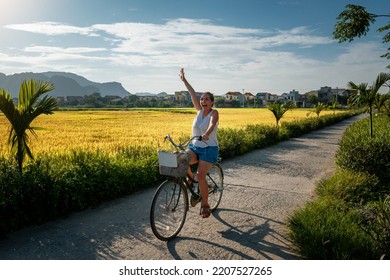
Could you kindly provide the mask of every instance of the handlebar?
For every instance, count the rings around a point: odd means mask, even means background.
[[[185,150],[185,147],[187,147],[191,141],[195,140],[202,140],[202,136],[195,136],[186,141],[187,142],[177,144],[175,143],[169,134],[164,137],[164,142],[168,139],[172,145],[176,148],[180,149],[181,150]]]

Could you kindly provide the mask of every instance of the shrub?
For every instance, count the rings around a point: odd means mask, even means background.
[[[246,142],[251,143],[254,149],[259,149],[276,143],[279,142],[279,128],[274,126],[260,125],[249,125],[245,127],[244,131],[244,135]]]
[[[281,125],[281,129],[286,132],[287,138],[295,137],[298,137],[304,134],[314,130],[318,129],[319,118],[311,118],[300,121],[283,122]]]
[[[320,116],[322,117],[308,118],[303,120],[284,122],[281,125],[281,131],[285,138],[298,137],[306,133],[323,128],[341,121],[345,119],[353,116],[359,113],[359,111],[347,111],[347,112],[336,114],[331,114]]]
[[[316,190],[316,194],[321,197],[328,196],[332,198],[340,199],[348,203],[363,204],[367,203],[373,200],[378,200],[385,190],[383,186],[375,175],[371,175],[363,173],[357,173],[339,168],[332,177],[320,180],[317,184]]]
[[[361,219],[361,215],[358,211],[352,210],[341,200],[327,198],[324,198],[308,203],[305,207],[295,211],[288,221],[288,226],[290,230],[290,236],[294,245],[296,246],[301,256],[307,259],[318,259],[322,260],[329,259],[371,259],[375,254],[372,250],[372,240],[366,232],[359,225]]]
[[[16,228],[20,225],[20,221],[18,219],[14,219],[14,215],[24,210],[19,207],[23,204],[20,203],[20,199],[22,188],[14,186],[20,186],[24,183],[18,168],[16,165],[12,165],[5,159],[0,157],[0,222],[0,236],[11,228]]]
[[[129,194],[154,184],[160,179],[157,166],[157,156],[145,150],[143,158],[137,152],[131,157],[126,155],[132,149],[128,149],[116,157],[111,157],[101,152],[91,152],[75,151],[65,155],[55,157],[42,155],[40,159],[34,162],[30,162],[25,168],[23,175],[19,172],[17,167],[3,159],[0,160],[0,218],[2,222],[0,228],[0,235],[27,225],[46,222],[57,217],[65,216],[72,212],[96,206],[105,201]]]
[[[219,150],[220,155],[223,159],[228,158],[241,154],[240,149],[241,144],[242,140],[243,130],[241,129],[224,128],[220,128],[218,132]]]
[[[369,119],[366,118],[355,123],[348,128],[341,139],[340,146],[336,154],[336,164],[342,168],[350,170],[354,172],[364,172],[375,175],[384,183],[390,182],[390,132],[389,128],[390,124],[390,119],[386,116],[376,116],[373,123],[374,129],[374,137],[371,138],[368,132],[369,130]]]
[[[363,211],[363,218],[362,226],[365,230],[372,238],[374,242],[374,248],[378,257],[382,259],[390,259],[390,196],[387,196],[384,200],[380,199],[378,201],[368,204],[366,208]]]
[[[275,143],[279,141],[278,133],[279,129],[275,126],[263,125],[249,125],[244,128],[238,129],[227,128],[223,128],[219,129],[218,136],[220,148],[220,156],[224,159],[243,154],[252,150],[262,148]]]

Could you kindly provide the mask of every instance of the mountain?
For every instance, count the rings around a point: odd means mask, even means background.
[[[34,79],[53,83],[55,88],[53,91],[49,92],[49,95],[56,97],[63,96],[81,96],[90,95],[94,93],[99,93],[103,96],[110,95],[115,95],[123,97],[127,96],[130,94],[119,82],[109,82],[103,83],[93,82],[81,76],[72,73],[62,72],[52,72],[34,73],[22,73],[7,75],[0,73],[0,88],[11,91],[10,92],[13,97],[18,96],[20,86],[23,80]]]

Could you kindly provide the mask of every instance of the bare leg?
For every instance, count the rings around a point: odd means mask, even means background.
[[[206,178],[207,173],[212,166],[212,164],[208,162],[200,160],[198,164],[198,182],[202,199],[201,214],[203,218],[206,218],[210,216],[210,210],[208,202],[208,186]]]
[[[189,166],[187,172],[192,179],[194,179],[194,176],[190,166],[194,164],[198,161],[197,156],[194,152],[189,150],[188,152],[191,156],[190,163],[189,161]]]

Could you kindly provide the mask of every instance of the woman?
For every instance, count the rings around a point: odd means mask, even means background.
[[[214,101],[214,96],[209,92],[202,93],[200,100],[197,99],[195,91],[185,78],[184,69],[182,68],[180,72],[180,76],[191,96],[192,102],[197,111],[197,113],[192,126],[192,136],[202,136],[201,140],[194,140],[189,146],[189,152],[191,156],[190,165],[198,162],[198,166],[197,175],[200,192],[202,199],[200,214],[204,219],[210,216],[211,212],[208,202],[208,185],[206,179],[207,173],[213,164],[217,162],[219,149],[218,147],[217,130],[219,118],[218,111],[213,109]],[[188,172],[192,178],[194,176],[189,168]]]

